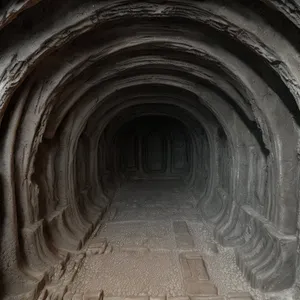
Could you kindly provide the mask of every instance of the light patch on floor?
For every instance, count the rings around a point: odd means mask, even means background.
[[[133,209],[127,209],[118,205],[118,213],[116,217],[115,221],[130,220],[130,219],[135,220],[145,220],[147,221],[156,220],[158,221],[171,219],[174,220],[189,220],[196,221],[200,219],[199,215],[195,208],[175,207],[167,207],[169,206],[159,208],[155,207],[140,207]]]
[[[145,247],[153,249],[174,249],[176,245],[171,221],[149,222],[131,222],[115,222],[107,223],[101,231],[100,236],[108,239],[111,244],[115,247]]]
[[[213,237],[210,230],[203,223],[199,222],[189,222],[189,227],[194,238],[195,243],[197,248],[200,249],[203,254],[211,281],[214,282],[222,293],[226,295],[230,293],[237,292],[248,292],[253,295],[255,300],[269,299],[271,297],[264,295],[260,292],[251,288],[249,284],[246,280],[242,275],[241,272],[235,262],[235,257],[233,249],[229,248],[225,248],[219,245],[218,246],[218,252],[215,256],[213,253],[209,253],[208,245],[214,241]]]
[[[114,252],[110,254],[87,257],[86,262],[71,287],[72,292],[80,292],[90,290],[104,289],[106,296],[112,295],[115,296],[132,296],[145,295],[158,296],[167,294],[173,296],[180,296],[184,294],[184,289],[182,283],[182,277],[177,253],[169,252],[144,252],[127,251],[123,252]]]

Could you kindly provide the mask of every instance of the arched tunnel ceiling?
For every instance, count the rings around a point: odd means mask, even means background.
[[[136,116],[154,114],[175,117],[186,125],[191,133],[194,157],[208,149],[211,154],[205,158],[210,171],[205,182],[197,168],[202,164],[197,160],[187,180],[198,199],[198,209],[213,226],[216,240],[221,244],[230,247],[239,246],[237,253],[239,267],[253,287],[266,291],[279,291],[290,287],[296,282],[297,241],[299,233],[298,204],[298,187],[300,67],[298,38],[300,27],[299,2],[290,0],[232,1],[211,0],[203,1],[92,1],[29,0],[25,1],[3,1],[0,7],[0,79],[1,181],[3,226],[1,244],[1,274],[8,293],[21,282],[33,280],[34,284],[57,257],[64,257],[68,251],[82,247],[98,220],[99,214],[107,206],[120,182],[115,169],[107,176],[94,166],[96,162],[105,164],[99,157],[98,148],[105,152],[108,144],[114,147],[112,129],[120,127]],[[228,180],[223,175],[213,177],[213,172],[222,172],[229,165]],[[70,235],[61,250],[59,236]],[[85,186],[93,186],[80,201]],[[85,177],[78,171],[81,164],[85,170]],[[86,163],[79,162],[82,155],[87,155]],[[93,216],[91,207],[96,207],[98,214]],[[50,240],[44,235],[44,229],[49,232]],[[222,159],[221,148],[227,153]],[[252,257],[248,251],[259,253]]]

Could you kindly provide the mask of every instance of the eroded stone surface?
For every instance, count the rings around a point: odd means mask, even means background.
[[[156,221],[144,222],[136,221],[131,221],[107,223],[101,232],[99,236],[107,238],[112,245],[118,247],[141,247],[163,249],[174,249],[174,237],[172,229],[172,224],[170,221],[154,222]]]
[[[225,290],[250,289],[247,283],[275,298],[299,298],[299,278],[297,274],[299,258],[299,129],[300,63],[299,52],[300,4],[295,0],[219,1],[176,0],[172,1],[88,1],[10,0],[0,4],[0,216],[0,298],[25,299],[60,297],[66,286],[59,286],[57,297],[44,293],[51,284],[69,275],[81,265],[75,259],[79,252],[89,256],[114,255],[114,251],[147,254],[153,248],[171,251],[175,242],[178,250],[194,248],[202,253],[212,280]],[[152,227],[155,232],[147,231],[148,241],[134,228],[126,229],[136,237],[122,237],[107,223],[106,233],[114,236],[108,244],[90,246],[96,232],[108,208],[107,220],[118,222],[130,218],[141,225]],[[163,240],[163,234],[170,238],[172,222],[186,222],[191,234],[174,234],[172,239]],[[158,182],[150,191],[145,181],[134,194],[131,184],[125,190],[125,183],[137,180]],[[119,206],[118,193],[120,189],[128,201]],[[166,193],[162,187],[175,182],[180,183]],[[207,223],[212,231],[209,236],[200,230]],[[246,280],[235,277],[239,268]],[[172,215],[170,224],[163,223]],[[220,276],[231,278],[227,283]],[[109,206],[113,198],[115,207]]]

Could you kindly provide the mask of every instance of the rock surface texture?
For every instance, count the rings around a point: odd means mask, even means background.
[[[300,290],[300,220],[299,216],[300,98],[300,3],[296,0],[175,0],[167,1],[85,0],[3,0],[0,6],[0,299],[111,299],[162,300],[166,298],[175,300],[228,299],[300,299]],[[127,291],[113,290],[126,279],[117,277],[116,269],[121,268],[125,278],[135,274],[143,286],[145,266],[150,265],[148,292],[141,292],[128,281]],[[97,283],[89,285],[78,281],[84,276]],[[232,279],[231,283],[217,280],[218,274]],[[243,290],[237,290],[236,283],[242,282]]]

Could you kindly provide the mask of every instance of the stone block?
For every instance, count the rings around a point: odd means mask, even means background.
[[[100,291],[88,291],[84,293],[83,300],[102,300],[103,298],[103,292],[102,290]]]
[[[191,279],[190,280],[186,280],[185,284],[186,292],[189,295],[202,295],[206,296],[213,295],[217,295],[218,293],[218,291],[215,285],[212,283],[208,281],[199,281]]]

